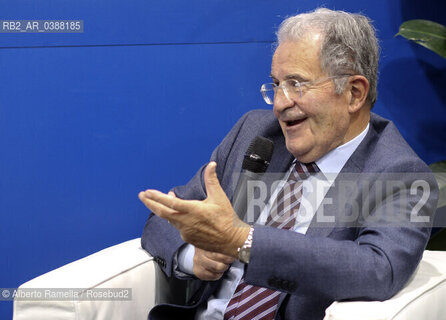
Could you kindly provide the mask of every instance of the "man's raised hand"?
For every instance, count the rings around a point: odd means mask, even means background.
[[[154,190],[148,190],[139,194],[140,200],[155,214],[160,217],[169,221],[174,227],[178,229],[184,241],[193,245],[197,248],[212,252],[220,253],[237,258],[237,248],[241,247],[248,236],[249,230],[249,225],[241,221],[233,209],[231,204],[220,184],[216,172],[216,162],[210,162],[205,169],[204,176],[207,197],[204,201],[192,200],[184,200],[177,198],[171,194],[167,194]]]

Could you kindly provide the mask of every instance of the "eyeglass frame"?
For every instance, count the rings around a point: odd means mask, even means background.
[[[278,85],[274,83],[265,83],[261,85],[260,91],[265,102],[269,105],[273,105],[276,94],[278,89],[281,88],[283,92],[287,99],[291,101],[288,90],[286,84],[292,81],[296,84],[298,84],[298,91],[295,89],[295,93],[299,92],[299,97],[302,97],[302,85],[313,85],[320,84],[328,80],[349,76],[353,76],[353,74],[341,74],[343,75],[330,76],[325,78],[309,81],[302,82],[296,79],[287,79],[282,83]],[[265,86],[270,85],[273,87],[272,91],[274,91],[274,97],[272,101],[269,96],[268,98],[267,92],[272,90],[267,90]],[[292,87],[288,85],[288,88]]]

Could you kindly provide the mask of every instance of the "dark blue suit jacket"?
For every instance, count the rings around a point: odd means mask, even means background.
[[[334,301],[345,300],[384,300],[390,298],[404,286],[419,262],[430,234],[430,224],[437,203],[438,193],[436,182],[428,167],[418,157],[407,144],[392,123],[372,113],[369,132],[345,165],[325,197],[332,200],[332,204],[325,204],[319,208],[305,235],[285,230],[262,226],[255,226],[250,262],[245,270],[245,281],[251,284],[282,291],[279,310],[275,319],[322,319],[326,308]],[[217,162],[217,172],[220,182],[228,197],[232,198],[241,168],[243,157],[252,139],[258,135],[270,138],[276,146],[267,173],[285,172],[294,158],[287,150],[279,124],[271,111],[253,110],[242,117],[212,154],[211,160]],[[173,258],[179,248],[184,244],[177,230],[163,220],[151,213],[145,226],[142,238],[142,246],[155,258],[166,275],[173,276],[172,267]],[[203,284],[199,295],[186,307],[163,305],[156,306],[150,313],[150,319],[181,319],[192,318],[197,305],[207,300],[211,293],[218,287],[219,280]],[[185,199],[206,199],[203,179],[204,165],[187,184],[173,189],[178,197]],[[428,221],[413,223],[414,213],[416,218],[425,217]],[[334,222],[324,223],[320,217],[330,217]],[[385,186],[388,181],[392,182],[388,191]],[[268,179],[265,174],[265,183],[271,183]]]

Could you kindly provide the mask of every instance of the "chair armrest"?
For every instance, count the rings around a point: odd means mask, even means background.
[[[107,288],[132,288],[131,300],[110,300],[106,301],[93,299],[79,300],[74,299],[62,301],[47,300],[33,301],[16,297],[14,301],[14,320],[39,319],[51,320],[56,319],[142,319],[147,319],[148,313],[155,303],[155,271],[153,259],[147,252],[142,249],[138,238],[108,248],[49,272],[27,282],[20,286],[18,292],[23,288],[84,288],[80,291],[85,293],[86,289]]]
[[[375,320],[390,319],[394,320],[425,319],[446,319],[446,310],[444,302],[444,298],[446,295],[446,251],[426,251],[423,253],[423,258],[414,274],[406,285],[400,292],[390,299],[382,302],[378,301],[335,302],[326,309],[326,314],[323,320]]]

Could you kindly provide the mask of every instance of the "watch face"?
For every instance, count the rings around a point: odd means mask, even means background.
[[[244,263],[248,263],[249,262],[250,254],[250,248],[243,247],[240,249],[239,256],[239,260]]]

